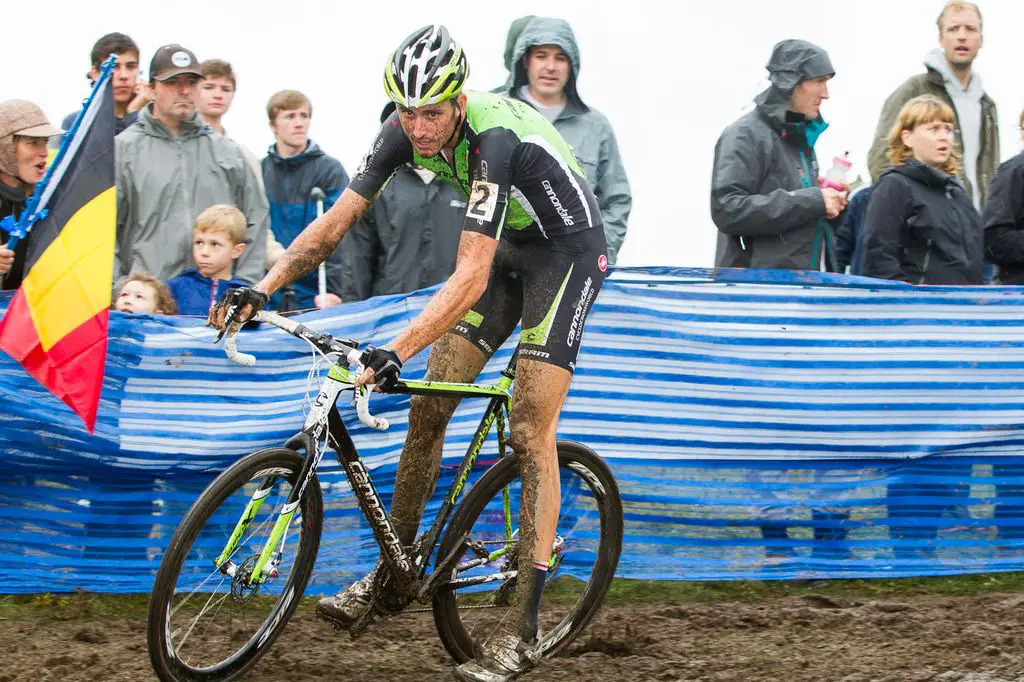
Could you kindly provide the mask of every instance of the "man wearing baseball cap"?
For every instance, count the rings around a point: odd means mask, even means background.
[[[252,283],[263,276],[268,218],[267,202],[255,174],[238,144],[212,130],[197,114],[198,85],[202,77],[200,62],[192,51],[175,43],[158,48],[151,59],[149,70],[154,100],[140,111],[139,120],[116,138],[117,149],[118,225],[115,259],[115,278],[144,270],[164,281],[193,266],[191,244],[193,220],[205,209],[217,203],[237,206],[246,215],[248,247],[236,263],[234,275]]]
[[[36,184],[45,176],[47,160],[47,144],[50,138],[62,134],[62,130],[51,125],[43,112],[36,104],[23,100],[10,100],[0,103],[0,220],[10,216],[18,220]],[[0,289],[16,289],[22,283],[23,268],[30,237],[20,240],[14,251],[7,249],[8,233],[0,227]]]

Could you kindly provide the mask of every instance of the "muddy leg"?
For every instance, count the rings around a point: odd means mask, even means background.
[[[558,418],[569,388],[571,375],[567,370],[546,363],[519,359],[512,405],[511,446],[521,460],[522,499],[520,506],[520,552],[516,596],[519,618],[519,635],[529,642],[536,636],[538,605],[548,562],[550,558],[560,507],[560,481],[555,443]]]
[[[391,513],[398,536],[405,546],[411,544],[415,538],[424,509],[436,486],[446,426],[459,403],[459,398],[413,396],[411,402],[408,433],[397,471]],[[459,336],[450,333],[444,335],[434,343],[429,357],[426,381],[467,382],[474,381],[488,358],[470,342]]]

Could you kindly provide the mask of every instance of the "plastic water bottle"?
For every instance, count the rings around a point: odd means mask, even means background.
[[[847,190],[849,185],[848,178],[849,173],[852,167],[852,163],[849,159],[849,152],[845,152],[842,156],[838,156],[834,157],[832,166],[820,181],[821,187],[829,187],[841,191]]]

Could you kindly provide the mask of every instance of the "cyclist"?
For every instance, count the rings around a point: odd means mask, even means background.
[[[470,383],[522,319],[513,399],[510,444],[522,462],[520,549],[514,624],[488,641],[479,659],[458,666],[456,678],[481,682],[509,681],[534,664],[538,608],[554,539],[560,503],[560,486],[555,442],[558,417],[568,391],[587,315],[604,279],[607,265],[605,240],[599,205],[570,149],[551,124],[527,104],[491,94],[462,91],[470,68],[465,54],[444,26],[432,25],[412,33],[391,55],[384,74],[385,91],[398,108],[385,122],[347,189],[329,212],[304,229],[257,287],[232,290],[211,310],[211,324],[223,329],[228,311],[234,306],[236,321],[250,319],[276,291],[319,265],[335,248],[395,170],[409,162],[428,168],[469,197],[455,271],[415,320],[387,346],[365,348],[360,384],[394,385],[404,362],[431,344],[426,380]],[[400,541],[411,546],[438,476],[444,432],[459,400],[415,397],[411,404],[408,434],[399,464],[391,512]],[[346,628],[372,606],[375,573],[387,568],[379,561],[374,572],[317,605],[318,614]]]

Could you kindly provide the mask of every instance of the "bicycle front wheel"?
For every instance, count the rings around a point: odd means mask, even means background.
[[[212,682],[232,679],[251,667],[276,639],[298,604],[313,568],[319,545],[323,516],[322,494],[315,474],[310,480],[290,518],[285,503],[298,481],[304,458],[288,448],[261,450],[241,459],[216,478],[198,498],[176,530],[158,569],[150,603],[147,632],[150,660],[162,682]],[[261,554],[269,556],[258,576],[254,569],[261,561]]]
[[[509,627],[516,585],[520,491],[520,466],[518,456],[505,457],[487,471],[468,493],[445,533],[438,554],[439,562],[454,553],[458,558],[452,570],[445,576],[433,601],[434,618],[441,640],[451,656],[460,663],[478,656],[481,646],[498,631]],[[605,462],[589,448],[577,443],[560,440],[557,444],[560,477],[561,503],[552,557],[539,612],[539,650],[547,657],[564,648],[592,620],[610,585],[621,550],[623,526],[622,506],[617,484]]]

